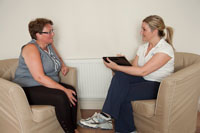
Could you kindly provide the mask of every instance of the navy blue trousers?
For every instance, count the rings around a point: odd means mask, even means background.
[[[113,118],[114,118],[115,126],[115,130],[116,132],[125,133],[129,133],[136,130],[136,128],[134,124],[133,116],[133,112],[131,102],[132,101],[138,100],[155,99],[157,98],[157,94],[160,83],[159,82],[149,81],[146,80],[142,77],[129,75],[122,72],[117,71],[113,77],[111,82],[105,102],[102,111],[108,114]]]

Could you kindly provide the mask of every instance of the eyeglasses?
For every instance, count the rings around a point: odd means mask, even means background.
[[[54,33],[54,29],[53,29],[48,32],[38,32],[41,34],[50,34]]]

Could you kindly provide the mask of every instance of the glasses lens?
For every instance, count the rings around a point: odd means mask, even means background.
[[[40,32],[40,34],[50,34],[54,33],[54,29],[52,29],[48,32]]]
[[[54,32],[54,29],[53,29],[49,31],[49,35],[50,34]]]

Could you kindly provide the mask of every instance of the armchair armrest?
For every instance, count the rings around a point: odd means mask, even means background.
[[[200,90],[198,84],[200,80],[200,63],[196,63],[178,71],[169,76],[162,81],[160,87],[157,98],[156,107],[156,113],[157,115],[166,114],[166,112],[161,112],[164,111],[169,110],[169,111],[173,109],[174,110],[179,109],[177,108],[181,107],[184,113],[184,111],[183,109],[187,110],[187,108],[194,108],[191,110],[196,111],[197,106],[194,106],[192,105],[195,104],[197,105],[197,103],[199,96],[199,92]]]
[[[75,88],[77,88],[77,72],[76,68],[72,67],[69,67],[69,73],[68,71],[67,75],[64,76],[61,71],[59,74],[60,78],[62,83],[65,83],[71,85]]]
[[[0,122],[1,125],[6,125],[6,124],[10,125],[10,123],[16,123],[16,125],[20,123],[24,123],[24,120],[28,121],[27,122],[32,120],[31,115],[30,107],[25,94],[22,88],[18,85],[17,84],[2,78],[0,78],[0,114],[0,118],[2,118],[3,123]],[[6,123],[7,122],[9,123]]]

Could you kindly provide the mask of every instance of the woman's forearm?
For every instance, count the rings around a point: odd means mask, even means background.
[[[42,85],[49,88],[53,88],[61,90],[62,90],[66,89],[61,85],[47,76],[46,75],[40,76],[39,76],[34,79]]]
[[[131,66],[118,66],[117,70],[128,74],[130,75],[139,76],[144,76],[148,74],[141,68],[143,67]]]

